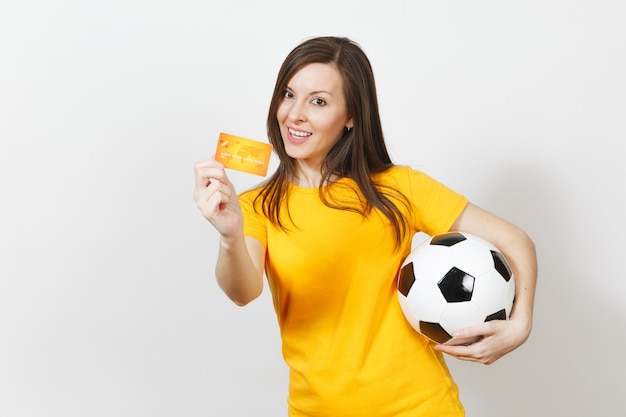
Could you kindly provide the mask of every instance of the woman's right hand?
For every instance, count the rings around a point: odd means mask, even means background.
[[[236,192],[233,185],[229,180],[226,174],[224,166],[219,162],[213,159],[201,161],[194,164],[195,178],[195,186],[193,194],[194,199],[203,216],[211,223],[224,239],[241,237],[243,233],[243,217]]]

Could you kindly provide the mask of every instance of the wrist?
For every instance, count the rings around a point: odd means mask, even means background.
[[[518,330],[518,334],[522,336],[523,341],[527,340],[531,332],[532,328],[532,314],[523,314],[519,311],[514,311],[510,317],[510,321],[514,322]]]
[[[221,235],[219,243],[220,245],[220,249],[228,251],[239,246],[244,243],[243,234],[238,234],[236,235]]]

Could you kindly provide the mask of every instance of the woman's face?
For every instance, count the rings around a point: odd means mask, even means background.
[[[341,76],[336,67],[330,64],[313,63],[305,66],[295,73],[287,85],[277,111],[277,117],[286,153],[291,157],[308,166],[318,169],[327,153],[342,135],[345,127],[352,127],[352,121],[347,112]]]

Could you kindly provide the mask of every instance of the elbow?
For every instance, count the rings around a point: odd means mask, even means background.
[[[223,265],[218,264],[215,271],[218,285],[228,298],[238,306],[245,306],[260,296],[264,288],[263,277],[263,273],[255,270],[250,267],[226,269]]]
[[[229,297],[233,303],[240,307],[243,307],[247,305],[251,302],[253,301],[260,296],[260,291],[259,294],[250,296],[243,297],[243,296],[236,297],[232,296]]]
[[[258,297],[259,296],[255,296],[253,297],[245,297],[247,298],[241,297],[229,297],[234,304],[240,307],[243,307],[247,305]]]
[[[519,246],[525,247],[527,251],[532,253],[536,253],[536,247],[534,241],[526,231],[516,226],[514,226],[513,232],[510,236],[512,237],[511,242]]]
[[[529,253],[530,252],[535,259],[536,262],[536,251],[537,251],[535,243],[532,238],[531,238],[527,232],[522,230],[521,233],[522,238],[525,243],[527,249]]]
[[[242,307],[247,305],[256,299],[261,295],[263,288],[262,282],[261,285],[252,287],[238,288],[237,290],[233,289],[229,289],[222,287],[222,289],[226,294],[231,301],[238,306]]]

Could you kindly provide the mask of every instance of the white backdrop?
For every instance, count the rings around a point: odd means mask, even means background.
[[[624,273],[624,151],[626,104],[626,8],[621,1],[532,0],[526,1],[322,1],[303,3],[283,1],[113,0],[108,2],[3,0],[0,11],[0,416],[119,416],[285,416],[287,372],[280,355],[279,335],[268,292],[243,309],[229,302],[216,285],[213,273],[217,236],[197,210],[192,199],[194,161],[211,156],[220,131],[265,141],[265,117],[276,73],[284,57],[298,42],[313,35],[343,35],[358,41],[372,61],[377,78],[385,133],[396,163],[413,165],[468,196],[471,200],[527,229],[538,246],[540,270],[534,331],[526,345],[489,367],[448,359],[469,416],[613,416],[623,414],[626,277]],[[261,179],[233,172],[232,178],[241,191]]]

